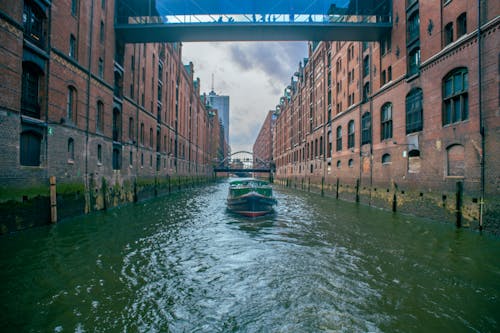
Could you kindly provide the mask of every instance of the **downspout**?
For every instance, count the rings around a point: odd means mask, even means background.
[[[46,89],[45,100],[45,123],[46,127],[45,153],[46,158],[45,162],[46,166],[45,171],[47,173],[46,176],[48,179],[50,177],[49,172],[49,152],[48,154],[49,146],[48,142],[49,128],[49,82],[51,58],[51,49],[52,51],[51,42],[51,33],[52,11],[52,5],[49,8],[49,14],[47,28],[47,51],[49,56],[49,60],[47,62],[46,66],[45,85]]]
[[[93,42],[93,33],[94,11],[94,0],[92,0],[91,3],[90,18],[89,41],[88,59],[87,78],[87,95],[86,118],[85,143],[85,186],[87,187],[86,198],[86,204],[89,205],[86,209],[88,213],[91,210],[90,203],[90,189],[88,169],[89,141],[89,125],[90,103],[90,95],[92,72],[91,74],[92,66]]]
[[[477,1],[478,10],[478,14],[477,18],[478,22],[477,34],[478,52],[478,81],[479,116],[480,124],[481,146],[481,161],[480,159],[481,176],[480,183],[481,189],[479,220],[479,230],[481,231],[483,228],[483,215],[484,211],[485,189],[485,138],[484,117],[482,109],[482,63],[481,32],[481,0]]]
[[[372,69],[373,53],[372,43],[371,42],[369,47],[370,63],[370,76],[369,97],[368,95],[369,101],[370,123],[370,149],[369,153],[370,165],[370,177],[369,198],[369,204],[371,207],[372,199],[373,177],[373,104],[372,91],[374,86],[373,81],[373,73]],[[381,68],[379,64],[379,72]]]

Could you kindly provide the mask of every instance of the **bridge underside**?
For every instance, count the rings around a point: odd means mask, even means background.
[[[127,43],[168,42],[193,42],[216,41],[341,41],[376,41],[391,31],[392,23],[386,22],[384,23],[315,23],[311,24],[303,23],[284,24],[280,23],[267,23],[263,24],[241,23],[222,24],[212,23],[182,24],[118,24],[114,27],[120,39]]]
[[[392,29],[392,0],[238,0],[117,0],[118,5],[115,17],[115,29],[120,39],[127,43],[166,42],[242,41],[377,41]]]

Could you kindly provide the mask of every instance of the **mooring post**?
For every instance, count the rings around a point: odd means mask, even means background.
[[[336,199],[339,199],[339,178],[337,178],[336,183]]]
[[[325,179],[326,178],[322,177],[321,184],[321,196],[324,196],[324,185]]]
[[[463,193],[463,182],[460,181],[456,183],[456,225],[457,227],[461,227],[462,221],[462,213]]]
[[[50,195],[51,215],[51,223],[57,223],[57,202],[56,181],[56,177],[54,176],[49,177],[50,183]]]
[[[311,180],[312,179],[308,178],[308,192],[310,192],[311,184]]]
[[[356,201],[358,204],[360,200],[359,195],[360,180],[358,178],[356,181]]]

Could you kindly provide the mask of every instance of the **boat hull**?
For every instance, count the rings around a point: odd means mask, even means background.
[[[227,204],[229,209],[234,212],[248,217],[256,217],[268,214],[273,211],[273,207],[276,203],[276,199],[270,197],[264,196],[255,192],[251,192],[237,197],[227,198]]]

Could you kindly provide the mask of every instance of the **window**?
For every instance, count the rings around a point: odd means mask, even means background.
[[[469,115],[468,104],[468,72],[466,68],[461,68],[453,71],[444,78],[443,83],[443,115],[442,117],[443,125],[454,123],[467,120]]]
[[[97,146],[97,156],[98,164],[102,164],[102,147],[99,143]]]
[[[133,140],[134,136],[134,119],[131,117],[129,117],[129,123],[128,132],[128,136],[130,140]]]
[[[104,10],[106,7],[106,0],[101,0],[101,8]]]
[[[370,94],[370,83],[368,82],[364,84],[363,89],[363,102],[367,102]]]
[[[102,58],[99,58],[98,63],[98,76],[101,78],[103,78],[104,72],[104,63]]]
[[[421,59],[420,52],[420,47],[419,49],[418,47],[411,50],[408,57],[408,75],[413,75],[418,73],[420,69],[420,63]]]
[[[20,140],[20,164],[26,166],[40,166],[40,159],[41,141],[42,137],[37,133],[32,131],[26,131],[21,133]]]
[[[113,158],[112,162],[113,166],[113,170],[117,170],[121,169],[121,157],[120,150],[117,148],[113,148]]]
[[[336,166],[337,164],[337,168],[340,169],[341,167],[341,162],[342,161],[338,160]]]
[[[71,0],[71,15],[76,16],[77,14],[78,4],[78,0]]]
[[[387,153],[382,156],[382,161],[381,159],[382,164],[390,164],[392,160],[391,155]]]
[[[458,145],[453,145],[447,148],[447,176],[456,177],[465,177],[465,151],[463,145]]]
[[[115,108],[113,111],[113,132],[112,130],[113,141],[120,141],[121,139],[121,114],[119,109]]]
[[[348,167],[351,168],[354,166],[354,162],[353,159],[349,159],[348,162]]]
[[[406,98],[406,134],[421,131],[423,128],[423,120],[422,93],[422,89],[416,88],[409,92]]]
[[[382,86],[385,85],[386,81],[387,83],[386,76],[386,72],[384,69],[381,73],[381,84]]]
[[[392,66],[389,66],[387,70],[387,80],[388,82],[392,81]]]
[[[381,113],[381,140],[386,140],[392,138],[392,105],[391,103],[387,103],[382,106]]]
[[[342,127],[340,126],[338,126],[336,130],[336,151],[341,151],[342,149]]]
[[[77,54],[76,49],[77,51],[76,39],[74,35],[72,34],[70,35],[69,48],[69,54],[68,52],[69,57],[70,57],[76,60],[77,58]]]
[[[37,6],[33,4],[28,1],[25,1],[23,12],[23,19],[24,37],[28,39],[39,46],[44,46],[44,30],[45,16],[43,12]]]
[[[21,108],[22,114],[27,115],[34,118],[40,118],[39,92],[40,77],[42,73],[38,66],[33,63],[29,62],[23,62],[22,85]]]
[[[103,43],[105,38],[105,26],[103,21],[101,21],[100,24],[99,38],[101,43]]]
[[[464,11],[457,19],[457,39],[466,34],[467,32],[467,17],[465,12]]]
[[[74,140],[73,138],[69,138],[67,147],[68,155],[68,161],[74,161]]]
[[[152,147],[153,147],[153,130],[154,129],[150,128],[149,137],[149,146]]]
[[[348,124],[348,149],[350,148],[354,148],[355,142],[355,127],[354,120],[350,120]]]
[[[67,101],[67,120],[71,122],[76,123],[76,90],[74,87],[70,86],[69,88],[68,86]]]
[[[370,71],[370,59],[368,55],[364,57],[363,62],[363,77],[365,77],[369,75]]]
[[[133,154],[131,150],[129,153],[129,166],[132,167],[133,165]]]
[[[104,123],[103,119],[104,115],[104,105],[100,100],[97,104],[97,108],[96,125],[96,131],[102,132],[104,127]]]
[[[144,123],[141,123],[140,130],[140,143],[143,144],[144,144]]]
[[[407,23],[407,43],[409,43],[417,39],[419,39],[419,32],[420,26],[419,13],[420,12],[416,11],[408,18]]]
[[[369,112],[365,112],[367,113],[364,113],[361,120],[362,124],[362,140],[361,144],[366,144],[371,143],[371,115]]]
[[[453,42],[453,22],[450,22],[445,26],[444,31],[444,45],[447,45]]]

